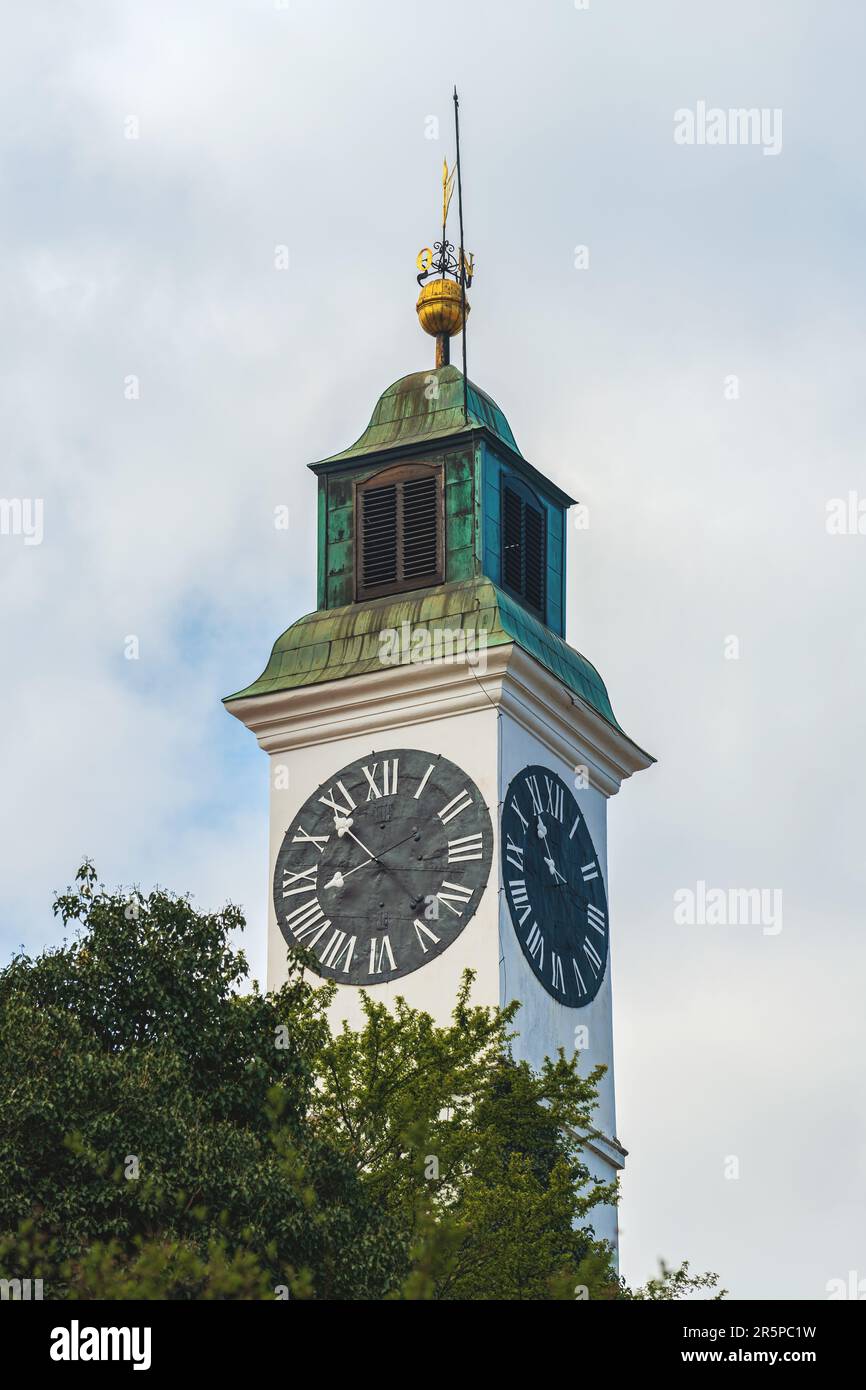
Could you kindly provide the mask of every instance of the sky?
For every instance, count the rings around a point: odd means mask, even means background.
[[[734,1298],[826,1299],[830,1280],[866,1279],[864,796],[860,765],[866,675],[864,463],[863,101],[866,10],[844,0],[656,0],[437,3],[228,0],[49,0],[7,11],[0,55],[0,157],[4,194],[0,239],[0,498],[42,503],[38,528],[1,511],[3,719],[0,729],[0,954],[39,950],[61,939],[50,904],[88,854],[106,882],[190,890],[203,908],[239,901],[249,913],[245,947],[256,975],[264,977],[267,876],[267,759],[219,701],[260,674],[276,635],[315,605],[315,480],[304,466],[353,442],[385,386],[431,359],[415,318],[415,253],[434,238],[441,159],[452,154],[450,93],[459,85],[467,244],[475,252],[469,375],[501,404],[525,457],[586,506],[587,527],[569,529],[568,639],[602,671],[620,723],[659,763],[626,784],[608,808],[618,1132],[629,1153],[621,1212],[622,1270],[633,1283],[653,1274],[659,1257],[715,1270]],[[779,910],[746,923],[685,921],[675,905],[702,883],[727,895],[757,887]],[[763,111],[753,139],[735,143],[728,110]],[[274,528],[274,508],[290,507],[289,529]]]

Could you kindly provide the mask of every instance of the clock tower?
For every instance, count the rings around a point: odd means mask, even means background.
[[[614,1107],[611,959],[618,943],[607,869],[607,805],[625,779],[654,761],[619,727],[600,673],[565,640],[567,511],[573,500],[523,456],[500,407],[449,362],[449,339],[465,325],[472,260],[444,240],[419,256],[419,321],[436,340],[436,367],[405,376],[383,391],[358,442],[310,466],[318,479],[318,609],[294,622],[277,640],[262,675],[225,701],[227,710],[252,730],[271,762],[268,988],[285,980],[287,953],[299,942],[314,952],[321,976],[338,982],[333,1019],[359,1024],[361,988],[390,1003],[399,995],[443,1023],[450,1018],[462,972],[475,970],[474,1001],[496,1006],[520,1000],[514,1055],[537,1067],[545,1057],[580,1050],[582,1070],[606,1065],[588,1164],[607,1182],[624,1166]],[[617,1245],[616,1209],[599,1208],[594,1221],[597,1234]]]

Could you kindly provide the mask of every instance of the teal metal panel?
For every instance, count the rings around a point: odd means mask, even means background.
[[[482,572],[496,584],[502,584],[501,530],[500,525],[503,480],[512,475],[527,483],[538,498],[546,514],[547,560],[545,581],[546,599],[545,622],[559,637],[564,637],[564,581],[565,553],[564,542],[565,508],[544,492],[535,479],[530,479],[511,462],[501,459],[490,446],[483,447],[483,539]]]
[[[510,429],[498,406],[475,387],[470,387],[470,427],[483,427],[473,442],[461,440],[451,452],[430,452],[445,462],[446,582],[486,575],[494,584],[502,585],[501,504],[503,477],[520,478],[540,500],[546,514],[547,552],[544,620],[556,635],[564,637],[565,591],[565,507],[570,499],[518,454]],[[354,560],[353,485],[385,465],[380,452],[375,459],[366,456],[384,448],[391,450],[393,463],[420,440],[443,442],[462,427],[462,377],[452,368],[403,378],[381,397],[367,432],[354,447],[326,461],[327,475],[320,474],[318,568],[318,599],[320,607],[341,607],[352,600]],[[439,383],[439,394],[428,391],[434,377]]]

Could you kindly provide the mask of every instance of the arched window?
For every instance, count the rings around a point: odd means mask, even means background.
[[[441,468],[427,464],[407,464],[385,469],[357,485],[355,495],[356,539],[356,598],[360,600],[437,584],[443,581],[443,554],[442,481]]]
[[[501,506],[502,580],[504,589],[520,599],[544,620],[545,613],[546,539],[546,515],[543,505],[529,487],[516,477],[504,476],[502,482]]]

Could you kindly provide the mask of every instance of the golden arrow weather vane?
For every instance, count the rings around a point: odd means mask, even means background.
[[[443,161],[442,184],[442,240],[434,242],[434,248],[424,247],[419,251],[416,261],[418,283],[422,284],[432,275],[451,275],[457,284],[461,283],[462,270],[465,266],[466,287],[471,286],[474,270],[474,257],[471,253],[447,240],[447,220],[454,189],[454,182],[458,172],[456,163],[449,171],[447,159]]]
[[[416,307],[420,323],[425,332],[436,338],[436,368],[447,366],[450,361],[450,338],[463,330],[464,417],[468,420],[466,373],[466,321],[470,307],[466,298],[466,289],[471,286],[475,270],[474,256],[463,247],[462,198],[459,134],[458,101],[456,88],[454,94],[455,116],[456,160],[450,171],[445,158],[442,171],[442,234],[432,247],[423,247],[416,258],[417,282],[422,287]],[[460,226],[459,246],[447,239],[447,221],[456,178]]]
[[[453,192],[453,186],[456,173],[456,164],[449,173],[447,163],[447,159],[443,159],[443,217],[442,215],[443,233],[446,225],[448,213]]]

